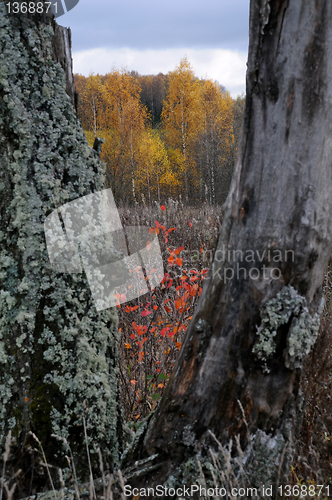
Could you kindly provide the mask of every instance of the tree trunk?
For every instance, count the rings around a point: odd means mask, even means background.
[[[55,433],[68,440],[75,456],[81,457],[77,468],[83,472],[87,461],[81,453],[84,444],[83,419],[84,414],[89,438],[104,451],[105,466],[117,463],[122,446],[121,418],[119,406],[117,331],[117,318],[114,310],[96,312],[85,275],[57,273],[51,269],[45,243],[44,221],[51,212],[65,203],[104,188],[104,167],[95,151],[89,147],[73,107],[74,91],[71,67],[70,35],[66,29],[58,27],[51,16],[39,14],[29,15],[8,13],[6,3],[0,2],[1,29],[0,54],[0,141],[2,154],[0,166],[1,215],[0,290],[0,447],[4,445],[9,428],[15,440],[7,466],[14,470],[23,469],[22,482],[18,479],[20,492],[30,494],[29,487],[33,477],[35,485],[47,476],[40,473],[39,460],[34,450],[38,445],[27,431],[31,431],[41,440],[49,464],[67,466],[65,455],[69,455],[68,448],[50,434]],[[92,457],[93,464],[99,458],[96,452]]]
[[[66,77],[66,92],[71,99],[73,105],[77,108],[77,96],[75,88],[73,73],[73,68],[71,52],[71,32],[70,28],[65,28],[57,24],[55,20],[53,20],[52,25],[54,33],[52,40],[52,56],[54,61],[59,63],[63,69]]]
[[[258,494],[262,498],[276,498],[278,484],[287,479],[293,454],[296,425],[301,413],[300,375],[303,362],[316,338],[322,309],[322,283],[332,244],[331,190],[332,182],[331,158],[332,154],[332,3],[328,0],[252,0],[250,8],[250,43],[247,76],[247,93],[243,130],[230,192],[224,207],[224,220],[210,273],[161,404],[153,415],[146,430],[139,436],[132,457],[127,459],[125,475],[129,484],[150,488],[156,484],[181,485],[190,479],[214,485],[213,476],[222,482],[222,475],[218,475],[217,458],[223,461],[224,484],[229,483],[232,473],[238,483],[254,487],[273,486],[272,495]],[[231,438],[233,443],[232,455],[226,451]],[[235,447],[236,435],[240,440]]]

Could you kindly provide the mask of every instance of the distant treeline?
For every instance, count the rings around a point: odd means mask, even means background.
[[[212,204],[222,203],[226,198],[235,160],[245,100],[243,95],[234,100],[218,82],[196,77],[187,59],[182,59],[178,67],[167,75],[161,74],[143,76],[134,71],[130,72],[114,70],[105,75],[91,75],[87,78],[81,75],[75,75],[76,87],[79,95],[78,114],[90,143],[94,141],[95,135],[105,140],[101,156],[107,167],[107,182],[112,189],[117,202],[131,203],[144,201],[148,203],[155,201],[161,203],[169,197],[182,196],[184,200],[192,204],[208,201]]]

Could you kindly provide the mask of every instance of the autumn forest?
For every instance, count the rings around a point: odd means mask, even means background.
[[[243,96],[233,99],[222,85],[209,79],[198,79],[188,60],[184,57],[174,71],[164,74],[143,76],[134,71],[130,72],[114,69],[106,75],[91,75],[87,78],[81,75],[75,75],[75,82],[78,95],[78,114],[89,141],[93,146],[95,136],[104,139],[101,156],[106,165],[107,183],[112,190],[117,203],[129,205],[135,202],[152,204],[155,200],[159,205],[168,199],[182,196],[185,202],[196,205],[205,201],[212,205],[223,204],[227,195],[233,169],[245,100]]]
[[[165,485],[163,498],[322,498],[331,498],[332,484],[332,355],[331,351],[332,313],[331,98],[332,6],[328,0],[276,2],[250,1],[250,38],[245,96],[232,97],[220,82],[198,77],[186,57],[168,74],[146,75],[115,68],[103,75],[72,76],[71,32],[48,15],[10,14],[4,3],[0,3],[1,44],[0,59],[1,223],[0,286],[0,500],[38,499],[99,500],[147,497],[145,491]],[[207,488],[207,493],[185,493],[183,485]],[[112,188],[117,210],[111,198],[104,188]],[[96,292],[105,297],[101,308]],[[154,266],[155,254],[161,267]],[[231,182],[233,196],[227,196]]]

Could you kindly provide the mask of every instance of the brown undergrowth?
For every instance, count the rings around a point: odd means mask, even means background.
[[[324,282],[325,306],[321,323],[320,334],[308,358],[304,369],[302,381],[303,399],[303,419],[291,476],[292,483],[330,485],[330,492],[332,496],[332,259],[331,257]]]
[[[163,282],[153,291],[133,301],[118,306],[119,330],[121,335],[120,352],[120,368],[123,406],[126,417],[133,429],[139,426],[137,422],[153,410],[162,394],[174,364],[187,328],[199,298],[205,277],[211,264],[221,222],[221,207],[204,204],[199,208],[184,206],[181,202],[169,199],[165,205],[141,205],[134,208],[121,208],[120,213],[123,225],[133,226],[146,225],[157,232],[162,254],[165,274]]]
[[[164,390],[178,354],[185,332],[198,301],[204,278],[211,263],[222,218],[221,207],[213,207],[204,204],[199,208],[187,207],[179,201],[169,200],[165,205],[141,206],[134,208],[120,207],[120,215],[124,226],[147,225],[158,235],[164,263],[165,277],[160,287],[133,301],[118,306],[120,340],[121,386],[124,415],[130,429],[135,432],[140,426],[143,419],[154,409]],[[319,337],[306,363],[303,375],[303,417],[293,464],[289,479],[289,485],[332,485],[332,397],[331,393],[332,365],[332,260],[323,283],[326,302]],[[34,451],[39,468],[44,470],[44,475],[52,474],[57,491],[44,498],[112,498],[112,491],[108,486],[112,481],[107,471],[100,470],[100,481],[93,481],[96,488],[93,492],[89,484],[79,486],[75,478],[71,456],[65,478],[61,480],[59,470],[46,467],[46,459],[36,445]],[[1,499],[19,498],[21,471],[9,471],[10,451],[10,441],[8,441],[4,457],[8,465],[0,460],[2,471],[0,479]],[[115,476],[116,484],[121,485],[121,480]],[[64,490],[64,482],[71,490]],[[292,495],[286,498],[300,498]],[[30,494],[36,490],[32,487]]]
[[[121,340],[122,386],[124,406],[127,420],[134,431],[139,427],[141,418],[147,415],[154,407],[165,387],[198,298],[195,294],[186,305],[185,315],[177,310],[176,302],[183,291],[183,278],[190,268],[196,268],[198,273],[205,270],[210,266],[221,222],[221,208],[205,205],[200,209],[184,207],[180,202],[170,201],[162,211],[158,205],[154,207],[140,206],[134,211],[124,208],[120,211],[124,225],[146,224],[153,228],[157,221],[167,229],[177,228],[166,236],[169,242],[165,243],[164,231],[160,230],[159,240],[161,244],[166,272],[174,278],[170,287],[166,281],[157,292],[156,314],[151,315],[149,335],[143,357],[139,356],[139,344],[132,341],[133,330],[131,319],[138,324],[143,304],[132,313],[124,305],[119,309]],[[305,365],[302,382],[303,400],[303,417],[293,464],[289,480],[290,485],[331,485],[332,492],[332,318],[332,258],[324,280],[324,294],[326,303],[322,319],[319,337]],[[173,263],[169,264],[170,249],[175,250],[181,248],[179,256],[184,257],[181,267]],[[164,328],[170,327],[170,332],[179,325],[180,316],[185,327],[175,335],[160,335]],[[204,272],[194,281],[201,287],[204,276]],[[166,299],[168,305],[162,305]]]

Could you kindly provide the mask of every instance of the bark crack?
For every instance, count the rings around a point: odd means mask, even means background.
[[[276,56],[277,57],[279,50],[281,35],[284,23],[285,15],[287,8],[288,10],[289,4],[289,0],[286,0],[286,2],[285,6],[283,10],[281,23],[279,32],[277,45]]]
[[[270,0],[263,0],[263,2],[260,10],[261,26],[261,34],[264,35],[265,33],[265,27],[269,22],[270,15],[271,11]]]

